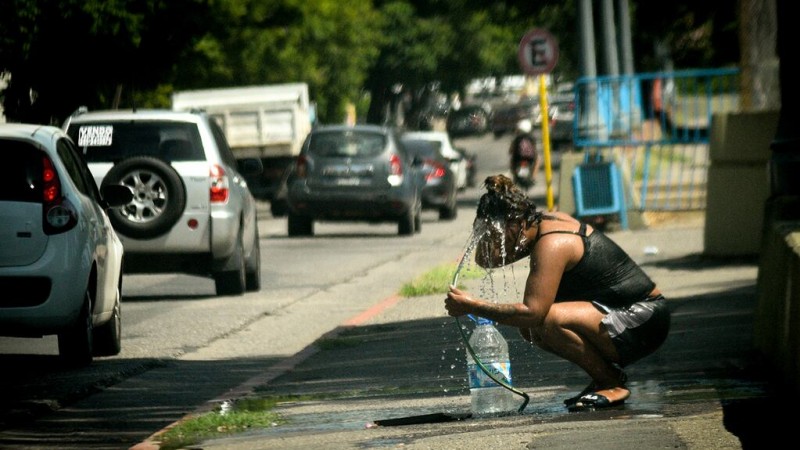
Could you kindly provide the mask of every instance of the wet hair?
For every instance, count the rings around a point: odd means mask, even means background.
[[[475,221],[506,222],[517,219],[522,219],[531,224],[541,221],[543,213],[537,210],[536,206],[521,189],[516,186],[510,178],[501,174],[486,177],[484,185],[487,192],[480,197]]]

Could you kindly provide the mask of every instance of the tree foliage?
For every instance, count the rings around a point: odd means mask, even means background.
[[[472,78],[520,73],[516,53],[520,38],[532,27],[547,28],[559,41],[560,57],[553,75],[563,78],[578,77],[578,37],[576,0],[512,0],[489,2],[474,0],[308,0],[3,0],[0,4],[0,93],[7,120],[57,124],[82,104],[90,108],[141,107],[168,107],[173,90],[289,82],[307,82],[322,121],[341,121],[347,103],[370,101],[370,121],[380,121],[387,105],[409,96],[412,102],[433,83],[445,92],[460,92]],[[631,0],[637,70],[661,69],[654,50],[656,41],[669,50],[676,67],[737,62],[737,45],[720,45],[735,32],[735,2],[720,0],[663,4]]]
[[[172,68],[177,56],[189,46],[206,20],[209,3],[203,0],[5,0],[0,9],[0,73],[6,74],[8,85],[2,94],[5,113],[9,120],[42,123],[58,123],[79,105],[110,107],[121,98],[123,86],[144,90],[155,88]]]

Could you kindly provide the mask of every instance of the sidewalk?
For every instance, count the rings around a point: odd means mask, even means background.
[[[469,414],[469,393],[466,380],[465,350],[456,320],[444,314],[443,295],[404,299],[357,326],[342,326],[297,358],[297,363],[264,384],[254,385],[250,395],[296,397],[296,401],[279,404],[277,410],[288,423],[201,443],[197,448],[212,449],[400,448],[409,449],[489,449],[536,448],[647,449],[652,448],[745,449],[778,437],[780,420],[752,349],[752,325],[756,294],[757,260],[710,259],[702,256],[703,225],[675,223],[645,230],[608,232],[610,236],[643,265],[668,299],[673,314],[671,334],[660,351],[627,368],[632,396],[621,409],[584,413],[568,413],[561,401],[583,388],[588,381],[581,369],[541,351],[521,339],[513,328],[499,326],[509,342],[514,386],[530,397],[523,413],[491,418],[469,418],[449,421]],[[486,298],[497,291],[497,302],[519,298],[527,267],[518,262],[512,269],[494,273],[491,286],[486,280],[461,280],[469,290]],[[402,423],[422,423],[392,426],[390,419]],[[374,424],[388,419],[391,425]]]

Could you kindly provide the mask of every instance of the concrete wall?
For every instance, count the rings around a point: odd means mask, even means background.
[[[707,203],[704,236],[704,254],[711,256],[758,256],[757,305],[754,314],[754,345],[777,382],[788,395],[800,396],[800,196],[771,196],[769,164],[772,155],[771,144],[776,136],[779,112],[750,112],[718,115],[713,116],[710,147],[711,164],[709,170]]]
[[[576,213],[575,204],[574,192],[572,184],[572,174],[576,166],[582,163],[585,158],[584,154],[581,150],[580,152],[564,152],[561,156],[559,169],[558,188],[557,186],[558,198],[556,204],[558,210],[572,215]]]
[[[711,256],[755,255],[759,253],[763,228],[764,204],[769,194],[768,162],[771,154],[770,145],[776,134],[779,112],[762,112],[718,114],[713,115],[709,149],[711,161],[708,174],[707,201],[704,237],[704,254]]]
[[[758,299],[754,320],[755,346],[770,368],[776,382],[780,384],[789,395],[800,396],[800,220],[773,220],[768,219],[760,257],[758,279]],[[788,202],[783,202],[775,208],[800,208],[800,199]]]

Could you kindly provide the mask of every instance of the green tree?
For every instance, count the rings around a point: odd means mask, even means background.
[[[78,106],[107,107],[123,102],[126,95],[131,100],[133,91],[154,89],[172,69],[175,59],[193,42],[209,11],[209,0],[113,0],[7,0],[0,3],[0,72],[8,76],[8,87],[2,92],[5,112],[8,120],[42,123],[59,123]]]
[[[80,105],[96,108],[168,106],[173,90],[286,82],[308,82],[322,121],[341,121],[348,102],[370,103],[369,122],[383,121],[389,106],[410,97],[413,103],[423,101],[418,94],[435,85],[447,93],[461,91],[471,78],[521,73],[516,57],[519,40],[530,27],[546,28],[559,40],[560,58],[552,75],[566,79],[578,77],[578,24],[575,0],[511,0],[492,2],[467,0],[188,0],[0,0],[0,74],[9,84],[0,94],[8,120],[57,124]],[[690,3],[686,0],[665,4],[631,0],[636,70],[650,71],[664,68],[654,44],[669,49],[676,68],[738,63],[735,2],[716,0]]]
[[[397,106],[410,102],[406,109],[412,114],[424,107],[426,100],[418,93],[427,92],[432,83],[446,93],[462,92],[469,81],[477,77],[498,76],[522,73],[516,56],[520,39],[528,29],[535,27],[547,28],[557,36],[567,36],[563,41],[573,45],[577,40],[573,36],[577,30],[571,28],[575,17],[573,1],[556,1],[524,2],[520,1],[486,2],[472,0],[424,1],[392,0],[378,3],[383,17],[384,37],[379,58],[370,71],[366,86],[371,93],[372,100],[368,122],[382,122],[392,116]],[[576,66],[567,60],[567,72]]]
[[[317,102],[319,118],[323,121],[340,121],[344,118],[346,104],[359,99],[367,70],[378,54],[379,26],[380,18],[369,1],[343,2],[336,0],[229,0],[220,6],[213,22],[202,37],[176,66],[184,69],[174,72],[174,87],[180,89],[296,82],[308,82],[312,98]]]

